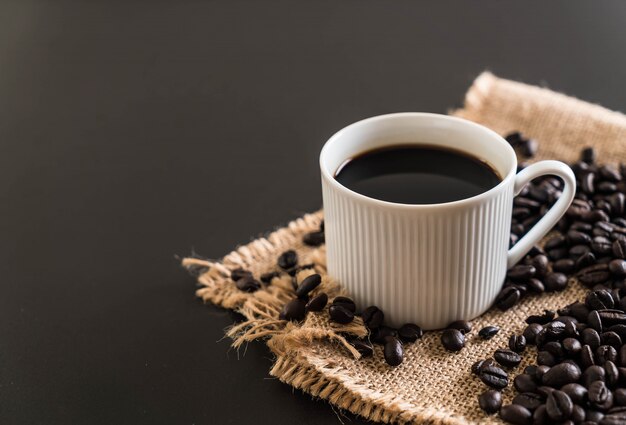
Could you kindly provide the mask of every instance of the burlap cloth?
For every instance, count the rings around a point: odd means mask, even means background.
[[[341,334],[345,332],[364,336],[366,332],[359,318],[345,327],[327,322],[327,312],[309,314],[302,325],[277,320],[282,305],[294,296],[290,278],[276,279],[266,288],[250,294],[239,291],[229,277],[231,269],[242,267],[258,275],[275,269],[277,256],[288,248],[298,251],[300,264],[315,263],[315,271],[324,276],[320,289],[334,296],[342,289],[325,275],[325,249],[305,247],[301,241],[304,234],[317,228],[323,213],[317,212],[298,219],[263,238],[255,240],[215,262],[197,258],[183,259],[183,265],[198,274],[200,288],[196,293],[205,301],[240,312],[248,320],[230,328],[227,332],[236,348],[254,339],[263,338],[277,358],[269,373],[282,381],[344,409],[374,421],[444,424],[502,423],[496,416],[487,416],[478,408],[477,396],[486,387],[469,372],[472,362],[492,355],[496,348],[505,347],[510,334],[522,332],[525,316],[566,305],[585,296],[583,287],[573,280],[564,292],[528,297],[505,313],[495,309],[472,321],[473,328],[465,348],[457,353],[446,352],[440,344],[440,332],[427,332],[424,338],[406,346],[404,362],[396,369],[385,365],[380,347],[376,346],[374,358],[360,359]],[[518,129],[541,142],[537,159],[577,160],[581,147],[593,145],[597,149],[601,160],[626,161],[626,116],[549,90],[497,78],[486,72],[476,79],[466,95],[464,108],[453,114],[484,124],[502,134]],[[477,331],[485,325],[495,325],[503,329],[491,341],[477,339]],[[531,349],[526,351],[523,362],[516,371],[533,362],[535,352]],[[507,402],[514,390],[510,384],[503,394]],[[299,279],[312,271],[300,271]]]

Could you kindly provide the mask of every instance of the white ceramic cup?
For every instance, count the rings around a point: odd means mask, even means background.
[[[558,221],[573,200],[576,185],[574,175],[569,167],[559,161],[543,161],[533,164],[516,174],[517,162],[514,150],[500,135],[478,124],[450,116],[426,113],[398,113],[369,118],[349,125],[332,136],[325,144],[320,155],[324,211],[328,274],[346,287],[359,306],[377,305],[384,311],[386,322],[394,326],[409,322],[418,324],[425,329],[443,328],[455,320],[475,318],[492,305],[504,282],[506,271],[523,257]],[[502,178],[501,182],[490,190],[470,198],[439,204],[399,204],[371,198],[348,189],[334,178],[336,171],[346,160],[371,149],[402,144],[425,144],[445,147],[468,153],[490,164]],[[564,180],[562,195],[555,204],[535,226],[509,250],[509,241],[513,198],[530,180],[546,174],[558,176]]]

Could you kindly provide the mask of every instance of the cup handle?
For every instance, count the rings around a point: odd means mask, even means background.
[[[564,214],[567,210],[574,198],[576,186],[575,176],[571,169],[565,164],[559,161],[548,160],[535,163],[524,169],[515,176],[514,195],[516,196],[528,182],[535,178],[545,175],[554,175],[563,179],[564,183],[562,194],[558,200],[546,214],[508,251],[507,268],[508,269],[515,265],[537,242],[547,234]]]

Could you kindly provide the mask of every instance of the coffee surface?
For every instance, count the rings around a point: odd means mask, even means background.
[[[414,145],[403,145],[368,151],[348,160],[337,170],[335,177],[337,181],[351,190],[372,198],[391,202],[407,204],[432,204],[450,202],[475,196],[496,186],[501,180],[494,170],[486,163],[462,152],[430,146]]]

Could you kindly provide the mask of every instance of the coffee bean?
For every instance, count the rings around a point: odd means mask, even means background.
[[[567,285],[567,276],[562,273],[553,273],[555,272],[547,274],[543,281],[546,291],[560,291],[564,289]]]
[[[542,383],[555,388],[559,388],[566,384],[577,382],[581,375],[581,370],[577,365],[570,363],[561,363],[556,365],[546,372],[542,377]]]
[[[481,369],[479,376],[483,383],[493,388],[497,389],[501,389],[505,388],[508,384],[508,377],[506,372],[500,368],[495,366],[486,366]]]
[[[548,251],[553,249],[560,248],[566,246],[567,242],[567,240],[565,236],[561,235],[556,235],[547,240],[544,246],[544,249]]]
[[[553,420],[558,421],[562,421],[567,419],[571,416],[573,409],[573,405],[572,401],[568,395],[564,391],[556,390],[548,395],[546,402],[546,410],[549,417]]]
[[[542,346],[542,350],[547,351],[553,355],[557,359],[564,356],[565,354],[564,350],[561,343],[557,341],[551,341],[546,343]]]
[[[550,259],[554,261],[564,258],[568,256],[569,252],[567,248],[556,248],[558,249],[553,249],[548,251],[547,254]]]
[[[347,297],[341,296],[339,296],[333,299],[332,304],[335,305],[340,305],[353,313],[357,312],[356,311],[356,306],[353,300]]]
[[[577,383],[571,383],[564,385],[560,390],[564,392],[569,396],[573,403],[577,404],[582,405],[586,402],[587,392],[587,388]]]
[[[527,208],[533,210],[537,210],[541,207],[540,203],[534,200],[522,196],[518,196],[514,198],[514,207],[518,207]]]
[[[521,132],[517,131],[515,131],[510,133],[505,136],[505,140],[512,146],[516,146],[523,140],[523,136]]]
[[[497,349],[494,354],[494,358],[497,362],[503,366],[508,367],[514,367],[518,365],[521,361],[521,356],[517,353],[511,350],[507,349]]]
[[[626,211],[626,197],[623,193],[619,192],[607,197],[608,202],[611,207],[611,211],[613,215],[619,216],[623,216]]]
[[[565,340],[564,338],[562,345],[564,350],[569,356],[573,356],[580,352],[582,348],[582,345],[578,339],[572,338],[566,338]]]
[[[479,360],[472,364],[471,369],[472,373],[479,375],[482,369],[487,367],[494,366],[498,366],[493,358],[488,358],[483,360]]]
[[[587,367],[582,374],[581,382],[584,386],[589,387],[591,383],[599,380],[604,382],[606,373],[605,369],[601,366],[597,365],[592,365]]]
[[[422,337],[423,333],[422,329],[417,325],[410,323],[405,324],[398,329],[398,335],[401,341],[405,343],[411,343]]]
[[[626,345],[620,348],[619,355],[619,364],[622,366],[626,366]]]
[[[621,259],[626,259],[626,240],[624,239],[616,239],[612,244],[612,252],[615,257]]]
[[[472,328],[471,324],[467,321],[463,320],[458,320],[448,325],[447,329],[456,329],[463,333],[463,334],[468,333],[470,332]]]
[[[576,264],[574,260],[565,258],[567,259],[562,259],[555,262],[554,261],[553,267],[553,271],[555,272],[564,273],[568,274],[574,271],[576,267],[575,266]]]
[[[237,280],[236,280],[235,284],[238,289],[245,292],[251,293],[256,291],[261,288],[261,283],[258,281],[251,275],[245,275]]]
[[[567,240],[570,245],[578,245],[580,244],[587,245],[591,243],[591,237],[587,234],[583,232],[575,230],[571,230],[567,232],[566,237]]]
[[[519,353],[523,352],[525,350],[526,346],[526,338],[522,335],[512,335],[509,339],[508,344],[509,348],[513,351]]]
[[[522,406],[515,404],[501,406],[500,412],[500,417],[505,421],[512,424],[517,425],[530,425],[532,422],[532,414],[529,410]]]
[[[597,310],[604,309],[610,309],[614,307],[614,300],[610,292],[606,290],[602,289],[600,290],[595,290],[588,293],[585,299],[585,304],[591,309]]]
[[[581,152],[581,161],[582,161],[588,164],[592,164],[595,162],[596,158],[596,152],[594,148],[592,147],[586,147],[588,148],[584,148]]]
[[[306,305],[306,301],[299,298],[295,298],[285,304],[278,318],[282,320],[297,321],[302,321],[305,317],[306,311],[305,307]]]
[[[616,362],[618,357],[617,352],[613,346],[607,345],[600,345],[595,351],[595,359],[597,364],[603,364],[608,361]]]
[[[537,387],[534,377],[527,373],[523,373],[515,377],[513,383],[515,388],[520,392],[534,392]]]
[[[618,382],[619,376],[619,371],[616,365],[613,361],[608,361],[604,363],[605,377],[605,382],[609,388],[614,388]]]
[[[348,309],[342,304],[332,304],[329,308],[329,313],[331,321],[342,324],[347,324],[353,321],[354,317],[354,313]]]
[[[499,309],[503,311],[507,310],[517,303],[520,298],[520,291],[513,287],[506,287],[499,293],[495,300],[495,304]]]
[[[301,297],[299,298],[307,297],[310,292],[321,284],[322,279],[319,274],[313,274],[308,276],[301,282],[296,291],[296,296]]]
[[[591,404],[597,407],[603,406],[611,396],[611,392],[610,391],[602,380],[596,380],[589,385],[588,390],[588,399]]]
[[[616,405],[621,406],[626,406],[626,388],[619,388],[614,391],[614,401]]]
[[[328,301],[328,297],[326,293],[320,293],[309,301],[306,305],[305,308],[307,312],[318,312],[323,310],[326,305]]]
[[[542,277],[547,273],[548,269],[548,264],[549,262],[547,256],[542,254],[538,254],[532,258],[531,264],[535,269],[535,276]]]
[[[486,339],[490,339],[494,336],[499,332],[500,328],[496,326],[486,326],[481,329],[478,334],[481,338]]]
[[[488,390],[483,393],[478,398],[480,407],[484,412],[488,414],[492,414],[498,412],[502,404],[502,400],[501,393],[495,390]]]
[[[302,240],[304,244],[308,246],[317,247],[325,243],[325,235],[323,231],[314,231],[316,232],[311,232],[304,235]]]
[[[261,275],[260,278],[261,282],[265,283],[266,284],[270,284],[273,279],[280,276],[280,273],[275,271],[271,272],[269,272]]]
[[[361,355],[363,357],[371,357],[374,351],[372,345],[369,341],[361,339],[352,339],[348,341]]]
[[[386,337],[391,336],[398,336],[397,330],[393,328],[383,325],[382,325],[377,328],[373,330],[370,337],[371,341],[377,344],[384,344]]]
[[[544,313],[541,315],[531,315],[526,318],[526,323],[530,324],[534,323],[538,323],[543,325],[548,323],[551,322],[554,318],[556,313],[554,311],[550,310],[544,310]]]
[[[539,279],[533,278],[529,279],[526,283],[526,287],[527,287],[529,291],[536,293],[541,293],[545,291],[545,287],[543,283]]]
[[[625,277],[626,275],[626,260],[620,259],[616,259],[609,262],[608,266],[609,270],[613,276],[618,277]]]
[[[530,265],[519,264],[509,269],[507,273],[507,277],[514,281],[525,281],[535,276],[536,271],[535,266]]]
[[[620,349],[622,345],[622,341],[620,337],[617,333],[610,331],[605,331],[607,332],[604,332],[600,335],[601,339],[601,344],[604,345],[609,345],[617,349]]]
[[[523,219],[528,217],[531,213],[530,209],[521,207],[514,207],[512,211],[512,217],[519,220],[519,219]]]
[[[603,329],[601,320],[599,314],[597,310],[592,310],[589,314],[587,319],[587,323],[589,327],[593,328],[595,330],[599,333],[603,332]]]
[[[279,257],[277,263],[280,268],[284,270],[290,269],[297,265],[298,259],[297,253],[293,250],[289,250],[282,253]]]
[[[586,368],[590,366],[595,365],[595,361],[593,352],[592,348],[588,345],[583,345],[582,349],[581,349],[579,357],[580,359],[580,365],[584,368]]]
[[[598,315],[603,326],[607,327],[618,324],[626,324],[626,313],[620,310],[614,309],[603,309],[601,310],[597,310],[597,315]]]
[[[545,335],[548,340],[557,340],[564,339],[566,335],[566,327],[564,323],[559,321],[554,321],[545,325],[544,328]]]
[[[364,323],[368,329],[373,330],[371,329],[376,329],[382,325],[384,319],[384,315],[383,311],[376,306],[370,306],[363,310],[361,315]]]
[[[402,363],[404,353],[403,349],[402,344],[399,339],[393,336],[389,336],[385,338],[384,353],[384,358],[388,365],[393,366],[397,366]]]
[[[443,331],[441,337],[441,341],[444,348],[449,351],[455,352],[459,351],[464,347],[465,343],[465,337],[463,333],[456,329],[447,329]]]
[[[582,215],[581,219],[586,222],[595,223],[599,221],[609,221],[610,218],[607,213],[601,210],[597,209],[593,209],[593,210],[587,212]]]
[[[586,173],[581,177],[580,186],[580,190],[584,193],[590,195],[594,193],[595,191],[595,174],[593,173]]]
[[[598,264],[581,269],[576,275],[579,281],[587,286],[591,286],[605,282],[609,279],[610,275],[607,264]]]
[[[568,254],[571,259],[575,260],[588,253],[591,252],[591,248],[587,245],[575,245],[568,249]]]
[[[617,186],[613,182],[603,181],[605,182],[601,182],[596,186],[596,190],[601,193],[612,193],[616,191],[617,190]]]
[[[537,364],[541,365],[550,366],[554,366],[557,362],[557,360],[553,354],[547,351],[539,351],[537,354],[536,358]]]
[[[586,253],[579,256],[575,263],[575,268],[576,270],[580,270],[587,267],[595,264],[596,263],[596,259],[595,255],[591,252]]]
[[[607,237],[601,236],[595,236],[592,241],[591,248],[595,254],[602,256],[603,255],[607,255],[612,253],[612,243]]]
[[[608,331],[615,332],[620,338],[622,342],[626,341],[626,325],[622,324],[617,324],[619,325],[614,325],[607,328]]]
[[[512,399],[512,404],[516,404],[524,407],[532,412],[542,404],[543,397],[533,392],[524,392],[517,395]]]
[[[527,342],[527,344],[534,345],[536,342],[536,338],[539,333],[543,330],[543,326],[540,324],[536,323],[532,323],[527,326],[524,331],[523,334]]]
[[[533,139],[523,139],[518,146],[523,156],[528,157],[534,157],[538,149],[538,145],[537,140]]]

